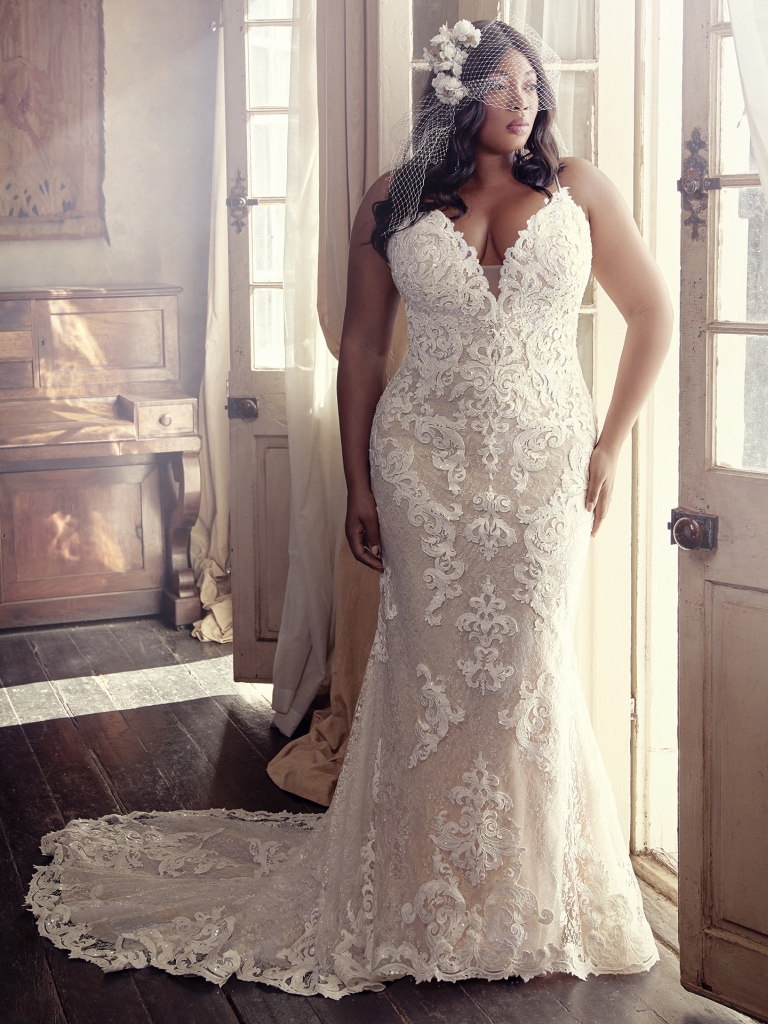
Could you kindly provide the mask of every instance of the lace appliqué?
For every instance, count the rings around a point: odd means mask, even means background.
[[[392,596],[391,569],[387,567],[383,571],[380,581],[380,598],[378,612],[378,623],[372,649],[372,655],[375,660],[385,664],[388,660],[386,641],[386,623],[396,617],[397,609]]]
[[[465,528],[463,535],[467,540],[478,545],[483,557],[490,562],[501,548],[512,546],[517,540],[516,532],[500,517],[501,513],[508,514],[511,510],[511,500],[507,496],[495,493],[491,485],[485,492],[474,496],[473,505],[485,514],[478,517]]]
[[[495,595],[495,587],[489,576],[483,585],[482,594],[469,600],[472,611],[459,616],[456,623],[458,630],[470,633],[470,639],[476,643],[473,660],[459,659],[457,665],[469,687],[475,689],[479,688],[482,693],[499,690],[502,684],[513,675],[514,669],[512,665],[504,665],[499,662],[500,651],[492,645],[502,643],[502,637],[516,633],[519,626],[511,616],[502,614],[506,606],[505,601]]]
[[[450,724],[458,724],[464,721],[465,711],[459,707],[453,710],[445,693],[445,679],[439,675],[433,682],[429,668],[421,663],[417,668],[417,674],[426,680],[420,691],[420,699],[422,706],[426,708],[425,720],[417,719],[415,730],[417,742],[408,763],[409,767],[414,767],[418,762],[426,760],[429,756],[437,751],[439,743],[447,735]]]
[[[507,709],[499,712],[499,722],[503,727],[514,729],[518,741],[529,757],[545,772],[550,772],[554,764],[556,741],[552,720],[553,703],[547,691],[552,689],[553,679],[549,673],[542,673],[535,684],[525,681],[521,683],[519,700],[512,713]]]

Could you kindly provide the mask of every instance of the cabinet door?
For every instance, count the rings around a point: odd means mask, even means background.
[[[285,403],[285,361],[282,284],[292,0],[224,0],[224,40],[226,60],[227,154],[231,334],[230,405],[235,407],[230,424],[231,518],[230,522],[235,679],[246,681],[271,678],[287,576],[290,481]]]
[[[143,591],[157,591],[157,604],[164,575],[160,474],[159,463],[124,466],[47,470],[0,474],[1,569],[2,601],[0,618],[5,626],[16,621],[14,614],[24,615],[24,603],[54,602],[73,601],[95,595],[112,595]],[[56,621],[59,615],[47,620],[30,612],[23,622]],[[83,608],[83,618],[94,618],[92,603]],[[144,605],[127,603],[126,608],[148,611]]]
[[[768,876],[765,851],[768,839],[766,772],[768,765],[768,501],[768,308],[765,284],[768,274],[768,209],[754,166],[730,25],[721,0],[686,0],[683,104],[682,255],[680,398],[680,507],[719,517],[716,548],[680,551],[679,678],[680,806],[679,837],[679,925],[682,981],[685,987],[768,1021]]]

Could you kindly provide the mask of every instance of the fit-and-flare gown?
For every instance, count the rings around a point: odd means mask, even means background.
[[[419,980],[522,977],[560,971],[579,975],[646,971],[658,958],[578,679],[571,636],[593,516],[584,509],[588,466],[596,435],[594,410],[576,355],[577,318],[592,259],[587,218],[564,188],[542,207],[506,254],[496,298],[472,249],[439,210],[392,236],[388,251],[393,278],[407,306],[410,350],[377,406],[370,446],[372,482],[379,512],[384,565],[378,627],[337,792],[325,815],[275,814],[234,810],[143,812],[77,821],[43,839],[42,850],[54,859],[35,873],[28,897],[42,933],[59,946],[110,971],[148,965],[221,983],[232,974],[298,993],[340,997],[407,974]]]

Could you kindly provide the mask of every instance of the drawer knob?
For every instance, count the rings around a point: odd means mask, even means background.
[[[166,427],[171,425],[172,421],[172,417],[169,414],[165,413],[159,417],[159,422],[162,426]]]

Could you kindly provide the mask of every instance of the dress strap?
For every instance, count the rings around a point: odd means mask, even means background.
[[[557,174],[555,171],[555,180],[557,184],[558,192],[561,191],[561,185]]]

